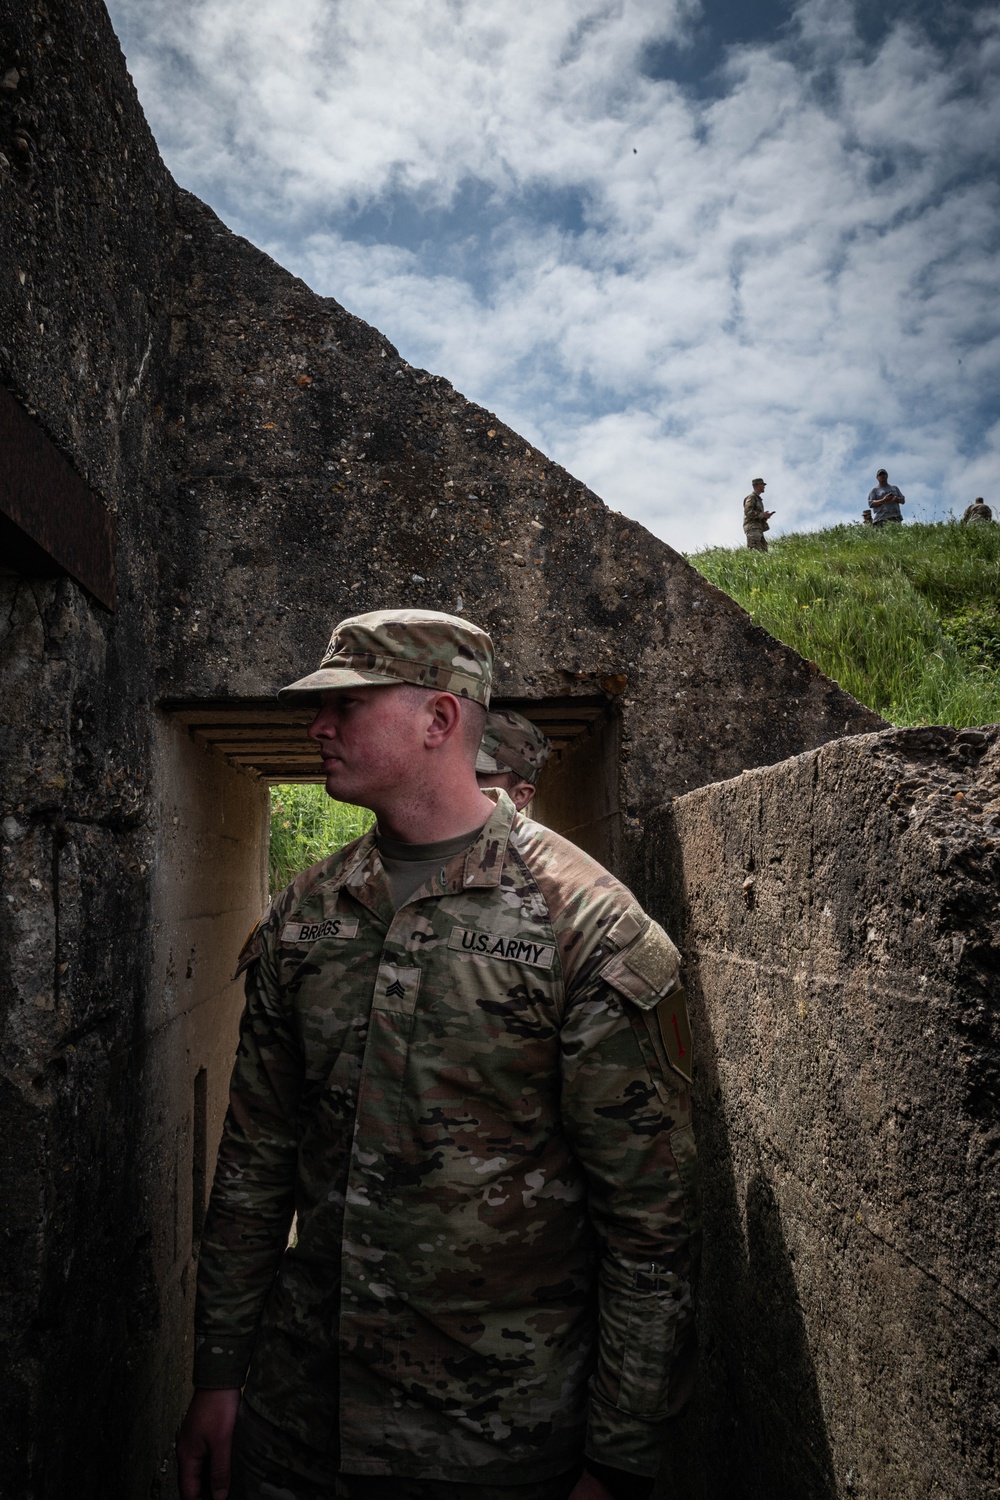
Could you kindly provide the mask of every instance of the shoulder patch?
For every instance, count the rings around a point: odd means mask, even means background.
[[[660,1034],[670,1065],[690,1084],[692,1080],[692,1040],[684,988],[679,988],[658,1003],[656,1010]]]
[[[644,932],[630,947],[613,956],[601,971],[603,978],[616,989],[643,1009],[652,1009],[660,999],[679,986],[679,954],[673,942],[656,922],[650,920]]]
[[[232,977],[234,981],[254,962],[260,957],[263,944],[263,924],[271,909],[269,906],[250,931],[239,953],[236,969]]]

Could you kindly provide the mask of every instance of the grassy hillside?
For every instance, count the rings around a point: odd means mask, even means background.
[[[854,696],[899,726],[936,723],[962,727],[1000,721],[1000,525],[969,527],[949,522],[873,528],[850,524],[811,534],[792,534],[773,541],[767,555],[740,549],[713,549],[688,556],[692,565],[739,602],[759,625],[812,661]]]

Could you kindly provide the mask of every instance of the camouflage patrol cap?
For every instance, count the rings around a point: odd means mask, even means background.
[[[511,710],[498,710],[489,714],[475,765],[476,773],[484,775],[502,774],[510,771],[534,785],[541,770],[551,754],[551,745],[548,739],[531,721]]]
[[[374,611],[343,620],[335,628],[319,669],[281,689],[278,697],[304,696],[353,686],[410,684],[450,693],[489,706],[493,661],[493,647],[490,635],[469,621],[445,613],[411,609]]]
[[[762,478],[758,476],[751,480],[752,485],[759,484],[766,485],[766,481]]]

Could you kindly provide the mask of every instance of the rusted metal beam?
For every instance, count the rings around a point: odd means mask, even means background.
[[[46,560],[75,579],[107,609],[116,609],[115,537],[113,517],[10,392],[0,386],[0,514],[8,524],[3,527],[3,538],[15,564],[29,571],[42,570]]]

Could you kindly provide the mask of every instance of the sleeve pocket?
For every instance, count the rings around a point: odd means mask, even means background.
[[[601,1304],[599,1357],[594,1393],[624,1413],[653,1419],[666,1414],[679,1299],[684,1295],[685,1286],[678,1277],[653,1263],[615,1262],[602,1266],[600,1296]]]

